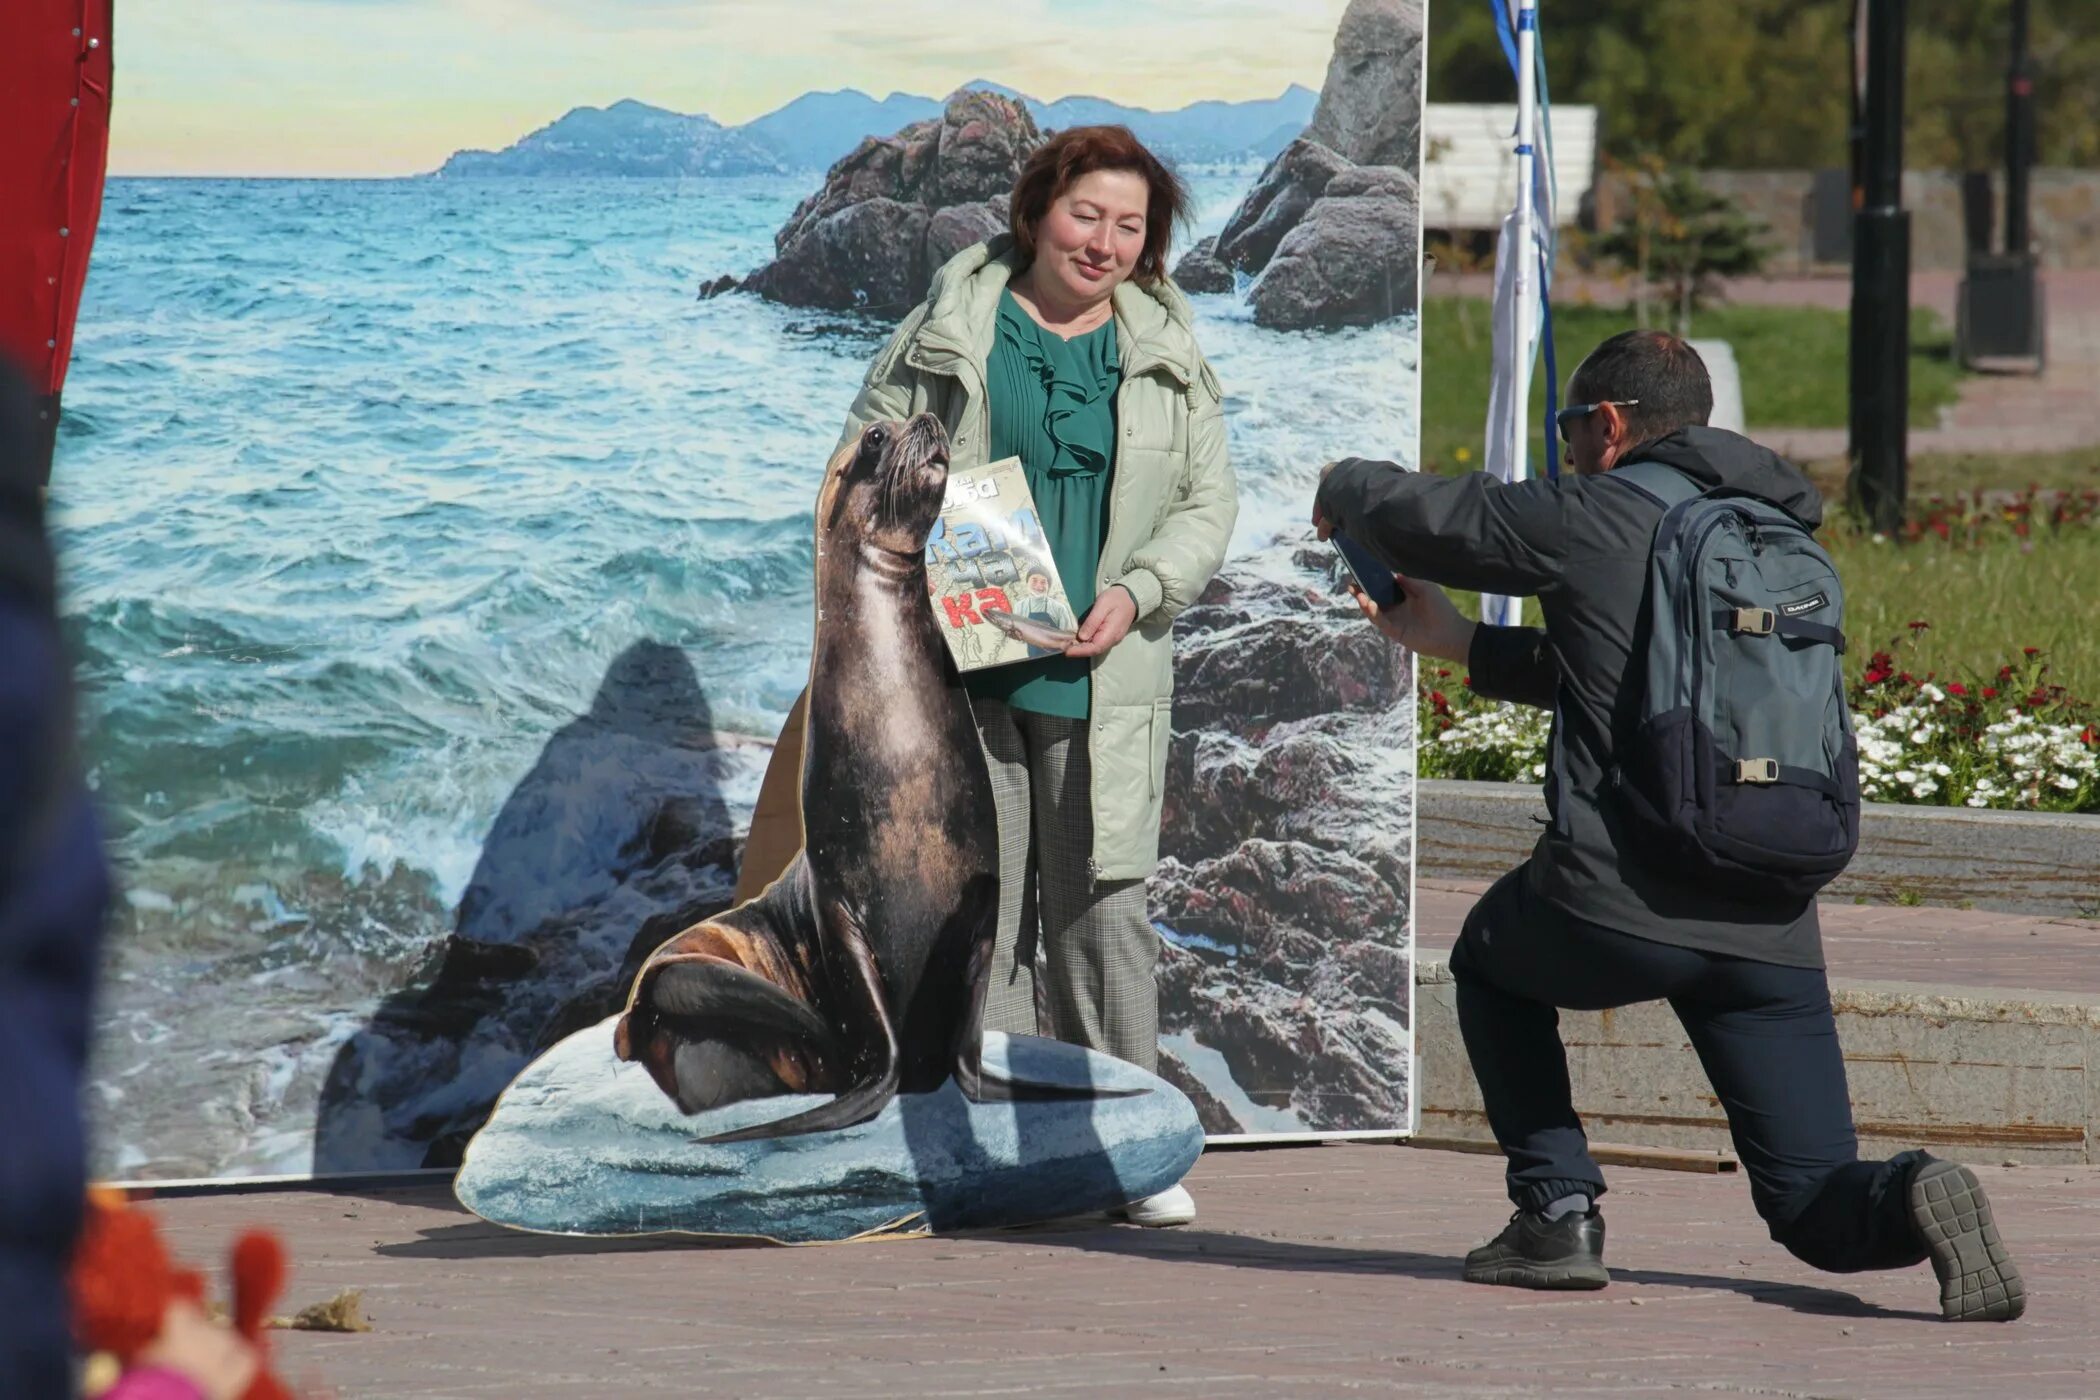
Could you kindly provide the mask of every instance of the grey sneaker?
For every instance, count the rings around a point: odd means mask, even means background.
[[[1998,1232],[1987,1197],[1974,1173],[1962,1165],[1928,1157],[1913,1175],[1907,1190],[1911,1219],[1930,1252],[1930,1261],[1940,1284],[1943,1319],[1951,1321],[2007,1321],[2020,1317],[2026,1306],[2025,1286]]]
[[[1605,1231],[1602,1213],[1594,1206],[1585,1214],[1572,1214],[1550,1221],[1543,1214],[1518,1210],[1498,1236],[1468,1253],[1462,1276],[1467,1282],[1550,1290],[1591,1290],[1604,1288],[1611,1280],[1602,1260]]]

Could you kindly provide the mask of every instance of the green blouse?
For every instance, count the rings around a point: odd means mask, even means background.
[[[1000,295],[995,342],[986,366],[991,430],[989,461],[1018,455],[1072,611],[1072,616],[1045,618],[1067,628],[1084,619],[1095,600],[1101,551],[1106,537],[1116,438],[1115,397],[1121,378],[1115,321],[1068,341],[1042,328],[1016,301],[1009,289]],[[1052,655],[970,673],[965,679],[969,693],[1035,713],[1085,719],[1090,711],[1089,659]],[[1016,598],[1016,611],[1026,616],[1033,610],[1027,597]]]

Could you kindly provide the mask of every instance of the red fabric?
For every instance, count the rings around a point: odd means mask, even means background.
[[[107,160],[112,63],[111,0],[6,0],[0,7],[0,154],[0,310],[0,350],[25,370],[38,393],[53,394],[62,388],[100,207]]]
[[[111,1195],[95,1192],[90,1198],[84,1226],[73,1261],[70,1282],[76,1332],[85,1349],[108,1351],[126,1366],[161,1333],[167,1305],[178,1296],[202,1304],[204,1288],[201,1274],[179,1267],[168,1254],[152,1218]]]
[[[135,1358],[160,1335],[168,1303],[181,1296],[203,1305],[202,1275],[179,1267],[166,1249],[154,1219],[113,1191],[90,1190],[83,1232],[73,1259],[69,1281],[76,1337],[86,1351],[108,1351],[129,1371]],[[268,1232],[250,1231],[238,1240],[232,1254],[234,1326],[255,1351],[259,1370],[241,1400],[297,1400],[293,1392],[270,1370],[266,1318],[286,1283],[287,1265],[281,1241]]]

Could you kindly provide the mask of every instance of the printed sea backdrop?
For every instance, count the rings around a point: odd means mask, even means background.
[[[112,180],[83,308],[52,497],[68,637],[79,663],[85,751],[121,882],[92,1071],[99,1174],[136,1179],[402,1167],[455,1157],[460,1133],[545,1038],[602,1014],[632,947],[726,890],[771,740],[806,675],[810,635],[811,507],[819,472],[886,321],[694,294],[703,280],[759,266],[812,177],[764,175],[697,179]],[[1228,594],[1317,619],[1324,635],[1347,622],[1303,523],[1319,465],[1342,454],[1413,458],[1417,337],[1412,316],[1364,329],[1306,333],[1261,330],[1233,294],[1196,296],[1202,342],[1223,384],[1243,504],[1233,561],[1200,631],[1261,624]],[[1271,1077],[1194,1012],[1168,1015],[1165,1042],[1216,1130],[1405,1126],[1407,915],[1402,905],[1361,912],[1390,951],[1351,1055],[1389,1059],[1378,1122],[1348,1121]],[[1249,959],[1318,955],[1257,948],[1187,912],[1186,866],[1171,861],[1155,893],[1184,984],[1214,1001]],[[1412,704],[1404,687],[1350,749],[1402,852],[1412,833]],[[1176,740],[1176,782],[1241,761],[1261,783],[1288,782],[1292,766],[1232,752],[1199,696]],[[1256,171],[1196,174],[1197,236],[1218,232]]]

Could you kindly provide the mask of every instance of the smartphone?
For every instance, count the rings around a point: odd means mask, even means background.
[[[1337,531],[1330,535],[1330,539],[1350,575],[1365,595],[1381,609],[1401,601],[1402,594],[1394,579],[1393,571],[1363,547]]]

